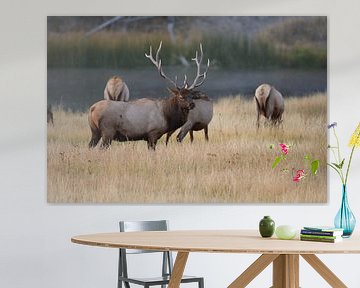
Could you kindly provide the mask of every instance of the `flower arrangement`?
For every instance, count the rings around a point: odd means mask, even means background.
[[[346,173],[344,174],[343,170],[345,163],[346,159],[341,157],[341,156],[339,144],[339,139],[337,135],[336,130],[337,123],[335,122],[332,123],[328,125],[328,129],[332,130],[336,140],[336,146],[328,145],[328,147],[331,151],[333,155],[335,162],[329,163],[328,164],[331,168],[335,170],[339,176],[343,185],[346,186],[348,179],[350,166],[352,161],[354,151],[356,147],[360,147],[360,122],[359,122],[357,127],[351,137],[349,142],[349,146],[352,147],[348,163],[347,164]]]
[[[333,132],[336,140],[336,146],[328,145],[328,147],[331,151],[336,162],[328,163],[329,166],[336,171],[340,178],[342,183],[342,199],[340,208],[335,217],[334,222],[335,227],[343,229],[343,237],[350,237],[354,230],[356,224],[356,220],[354,215],[351,210],[348,203],[347,192],[347,183],[351,164],[355,148],[356,147],[360,147],[360,121],[352,136],[349,142],[349,146],[352,147],[348,162],[347,161],[346,173],[343,172],[344,166],[346,161],[344,157],[343,159],[341,156],[338,137],[336,133],[336,129],[337,123],[335,122],[327,126],[329,130],[330,128]]]
[[[281,154],[275,158],[274,163],[273,161],[272,168],[274,169],[281,163],[287,163],[283,165],[286,166],[280,170],[284,173],[291,173],[292,177],[292,181],[295,183],[299,183],[301,181],[308,175],[316,175],[319,167],[319,160],[315,159],[312,159],[310,155],[308,154],[304,156],[304,159],[306,163],[306,168],[304,169],[297,169],[293,167],[289,170],[288,165],[291,165],[288,160],[288,155],[290,150],[292,149],[293,145],[291,145],[283,143],[279,143],[280,150]],[[270,149],[274,149],[275,145],[271,144],[273,145],[270,145]]]

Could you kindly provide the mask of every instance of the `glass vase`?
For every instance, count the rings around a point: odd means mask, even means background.
[[[343,230],[343,237],[350,237],[353,232],[355,227],[356,221],[355,217],[350,208],[348,202],[347,192],[347,188],[346,185],[343,185],[342,190],[342,197],[341,206],[334,220],[334,224],[336,228],[342,228]]]

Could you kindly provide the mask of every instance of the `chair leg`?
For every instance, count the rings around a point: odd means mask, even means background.
[[[200,279],[198,283],[198,287],[200,288],[204,288],[204,279]]]

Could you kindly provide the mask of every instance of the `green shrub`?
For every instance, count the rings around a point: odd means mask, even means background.
[[[160,41],[163,41],[163,48],[161,52],[161,57],[165,65],[175,65],[180,64],[178,56],[182,55],[189,60],[193,58],[200,42],[203,44],[205,56],[218,66],[225,69],[244,69],[250,68],[254,69],[275,67],[280,68],[310,68],[315,69],[326,68],[327,56],[326,49],[319,47],[314,47],[298,44],[292,47],[282,47],[262,36],[257,38],[251,39],[242,35],[196,34],[194,33],[184,40],[180,35],[176,42],[172,42],[166,33],[141,33],[137,32],[127,33],[103,32],[87,38],[78,33],[52,34],[48,35],[48,68],[103,68],[136,68],[149,66],[149,61],[144,57],[144,53],[149,51],[149,46],[153,45],[153,53],[155,53]]]

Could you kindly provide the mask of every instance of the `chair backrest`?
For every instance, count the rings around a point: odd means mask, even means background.
[[[172,273],[173,261],[171,253],[168,251],[164,252],[160,251],[140,250],[132,249],[119,249],[119,275],[124,275],[122,276],[128,277],[127,268],[127,259],[126,255],[129,254],[152,253],[159,253],[159,252],[163,253],[162,270],[162,275],[164,276]],[[169,227],[167,220],[159,220],[155,221],[119,221],[120,228],[120,232],[126,232],[149,231],[167,231]]]
[[[167,220],[158,220],[154,221],[120,221],[120,231],[123,232],[147,231],[167,231],[169,226]]]
[[[120,228],[120,232],[127,232],[148,231],[167,231],[169,226],[167,220],[158,220],[154,221],[121,221],[119,222]],[[126,254],[130,254],[151,253],[155,253],[160,251],[142,250],[130,249],[126,249]]]

